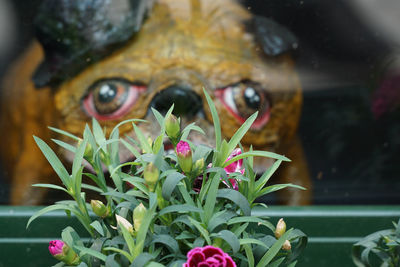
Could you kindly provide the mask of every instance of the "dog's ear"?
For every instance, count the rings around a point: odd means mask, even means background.
[[[277,56],[286,52],[295,51],[298,47],[298,42],[296,37],[285,27],[277,23],[270,19],[260,16],[254,15],[252,19],[248,24],[249,30],[254,33],[256,40],[262,48],[264,53],[269,56]]]
[[[75,1],[65,0],[44,0],[35,19],[35,27],[36,37],[44,49],[45,59],[37,68],[33,76],[35,87],[40,88],[48,85],[55,86],[61,81],[74,76],[88,65],[105,57],[132,37],[139,30],[146,15],[153,4],[154,0],[79,0]]]

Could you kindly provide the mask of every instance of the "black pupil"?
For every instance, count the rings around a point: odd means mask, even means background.
[[[250,87],[249,87],[245,89],[244,93],[244,97],[246,104],[249,108],[256,109],[258,109],[260,106],[261,102],[261,98],[259,94],[254,88]]]
[[[117,87],[113,84],[105,84],[101,86],[101,87],[98,94],[98,98],[100,102],[105,103],[111,102],[115,97],[117,93]]]

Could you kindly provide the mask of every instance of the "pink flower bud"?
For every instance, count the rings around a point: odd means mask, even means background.
[[[49,251],[52,256],[54,256],[63,253],[63,250],[64,242],[60,240],[53,240],[49,242]]]
[[[177,145],[176,147],[176,151],[178,162],[183,172],[187,173],[191,171],[192,165],[192,152],[190,147],[188,143],[184,141],[180,141]]]
[[[75,251],[62,241],[60,240],[53,240],[49,242],[49,251],[53,257],[54,257],[58,260],[62,261],[69,265],[78,265],[81,261],[79,257],[75,252]]]
[[[236,267],[235,263],[230,256],[219,248],[211,246],[206,246],[204,247],[198,247],[194,248],[188,252],[187,257],[188,258],[186,263],[184,263],[183,267],[208,267],[206,266],[212,267],[216,266],[227,267]]]

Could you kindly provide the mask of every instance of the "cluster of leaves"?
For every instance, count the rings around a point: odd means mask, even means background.
[[[193,162],[203,161],[201,168],[185,173],[181,170],[175,153],[165,154],[163,143],[168,137],[165,123],[173,108],[169,110],[165,117],[155,110],[153,112],[160,126],[160,135],[153,141],[149,141],[135,124],[138,120],[134,119],[122,122],[113,129],[108,139],[97,121],[93,119],[92,130],[87,126],[84,131],[82,139],[58,129],[51,129],[78,141],[76,147],[59,140],[53,140],[59,145],[75,154],[70,174],[48,145],[39,138],[35,137],[36,142],[60,178],[63,186],[48,184],[38,184],[34,186],[61,190],[71,196],[73,200],[60,201],[41,210],[29,219],[28,225],[40,215],[55,210],[64,210],[75,215],[91,236],[90,243],[84,244],[72,227],[67,227],[62,233],[62,240],[77,252],[81,260],[80,266],[181,266],[186,260],[186,254],[191,248],[212,245],[221,248],[230,255],[239,266],[295,266],[296,259],[307,243],[307,237],[298,229],[288,229],[278,240],[274,236],[275,226],[269,222],[267,217],[259,217],[252,215],[252,209],[257,206],[267,209],[264,204],[254,203],[257,198],[269,193],[289,186],[301,188],[290,184],[265,186],[282,161],[290,161],[286,157],[269,152],[251,150],[243,153],[227,161],[228,157],[234,149],[240,146],[240,141],[256,118],[257,113],[250,117],[237,131],[230,141],[222,140],[219,118],[209,95],[205,93],[213,118],[216,136],[216,147],[212,148],[202,145],[193,145],[187,138],[191,130],[203,132],[196,124],[191,124],[179,132],[178,138],[171,141],[183,140],[189,143],[193,152]],[[89,203],[82,189],[96,191],[102,198],[107,211],[102,217],[93,215],[93,207]],[[274,164],[257,179],[253,167],[253,159],[256,155],[276,159]],[[143,173],[149,164],[153,164],[160,172],[154,190],[150,190]],[[237,173],[227,175],[224,168],[230,164],[243,158],[245,174]],[[118,128],[125,123],[132,123],[137,140],[129,137],[120,138]],[[136,157],[134,161],[121,163],[119,157],[119,149],[122,144]],[[141,204],[145,206],[145,213],[141,218],[139,228],[135,225],[134,210]],[[202,176],[202,185],[199,192],[193,190],[194,179]],[[282,246],[287,239],[293,244],[291,250],[283,250]],[[238,191],[229,187],[231,179],[236,179],[238,183]],[[84,160],[90,164],[93,172],[84,172]],[[86,184],[81,181],[84,176],[90,178],[95,185]],[[119,224],[116,217],[124,218],[129,224]],[[127,174],[121,170],[125,166],[130,166],[130,170]],[[108,172],[111,180],[104,175],[104,167]],[[133,230],[128,228],[130,224],[135,226]],[[58,266],[64,266],[62,262]]]
[[[396,267],[400,266],[400,219],[397,224],[393,221],[394,228],[378,231],[367,236],[355,244],[353,246],[352,251],[353,261],[357,267],[363,267],[375,266],[388,267]]]

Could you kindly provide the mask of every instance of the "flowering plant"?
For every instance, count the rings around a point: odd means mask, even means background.
[[[393,267],[400,266],[400,218],[397,223],[393,222],[393,228],[389,229],[381,230],[370,234],[359,241],[353,245],[352,250],[352,256],[354,264],[358,267],[378,266],[389,267]]]
[[[265,215],[256,216],[253,212],[255,208],[267,209],[266,204],[256,203],[256,198],[288,186],[302,188],[291,184],[265,186],[282,161],[290,161],[286,157],[270,152],[250,150],[245,153],[240,147],[240,141],[258,115],[254,113],[236,132],[229,142],[222,140],[219,118],[209,95],[204,92],[212,114],[215,130],[216,148],[192,144],[188,138],[190,131],[204,132],[193,123],[181,130],[179,119],[172,115],[173,105],[164,118],[158,111],[152,110],[160,126],[160,134],[154,141],[148,140],[135,124],[135,119],[122,122],[113,129],[108,139],[97,121],[93,119],[92,130],[87,126],[81,139],[60,129],[52,129],[77,141],[76,147],[56,139],[57,144],[75,154],[70,174],[45,141],[35,137],[36,142],[60,178],[63,186],[48,184],[37,184],[33,186],[50,188],[63,191],[74,199],[61,201],[42,209],[30,218],[28,225],[39,216],[53,210],[64,210],[69,214],[73,213],[90,235],[90,242],[84,243],[74,229],[68,226],[61,233],[62,240],[51,241],[49,248],[50,253],[62,262],[55,266],[75,265],[84,266],[183,266],[187,267],[204,266],[294,266],[297,258],[307,243],[307,237],[298,229],[286,229],[286,223],[281,219],[275,227]],[[275,163],[257,179],[252,167],[254,156],[275,158]],[[137,139],[119,137],[118,127],[125,123],[132,123]],[[125,146],[134,156],[136,160],[122,163],[119,158],[119,146]],[[174,146],[174,153],[165,153],[163,144],[166,139]],[[89,201],[82,189],[93,191],[99,195]],[[82,182],[84,175],[93,181],[91,185]],[[85,173],[85,165],[89,164],[93,171]],[[131,169],[125,173],[121,168],[127,166]],[[104,167],[108,171],[110,179],[106,178]]]

